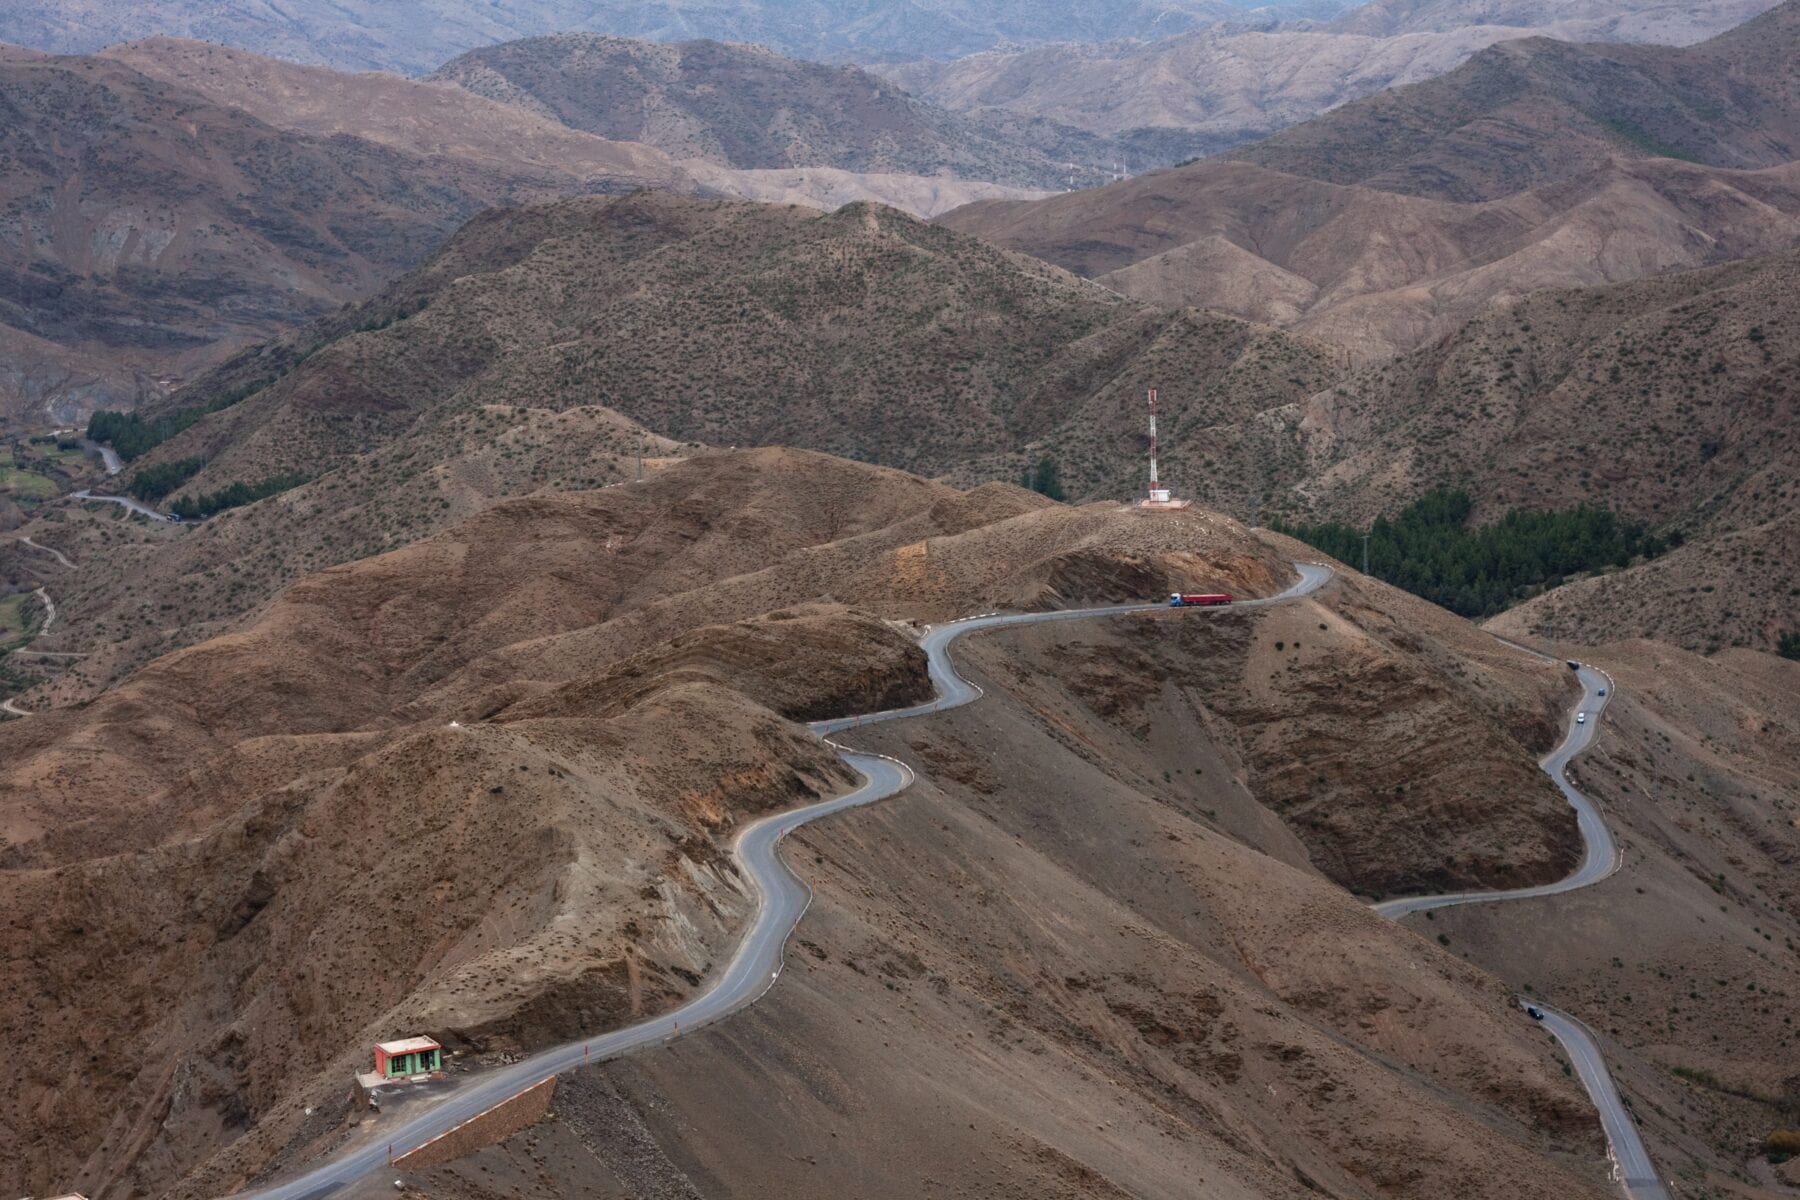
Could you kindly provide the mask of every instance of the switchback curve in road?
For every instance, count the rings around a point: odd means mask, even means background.
[[[778,979],[786,941],[811,902],[811,889],[779,858],[778,846],[788,833],[812,821],[897,794],[912,783],[913,772],[898,760],[845,748],[832,741],[843,761],[862,777],[863,784],[843,796],[765,817],[747,826],[733,842],[732,855],[758,895],[756,916],[725,970],[707,990],[669,1013],[628,1027],[544,1050],[510,1066],[476,1076],[434,1105],[383,1131],[379,1140],[358,1147],[287,1182],[241,1194],[245,1200],[318,1200],[371,1172],[514,1095],[550,1077],[645,1046],[666,1042],[718,1021],[758,1000]],[[983,693],[958,673],[948,655],[953,642],[970,633],[1000,627],[1111,616],[1166,608],[1166,603],[1139,603],[1086,609],[985,616],[932,627],[922,640],[937,696],[918,706],[811,724],[808,728],[823,738],[858,726],[939,712],[970,703]],[[1300,562],[1297,582],[1275,597],[1237,603],[1225,609],[1183,609],[1183,613],[1214,613],[1286,602],[1313,593],[1332,576],[1327,567]]]
[[[1374,912],[1393,920],[1444,907],[1547,897],[1591,886],[1617,872],[1622,856],[1597,804],[1571,784],[1566,775],[1570,762],[1594,742],[1602,714],[1617,690],[1609,675],[1584,663],[1577,672],[1583,695],[1567,719],[1565,738],[1540,764],[1576,812],[1584,847],[1583,859],[1572,874],[1552,883],[1523,888],[1400,898],[1372,905]],[[1596,1039],[1585,1024],[1534,999],[1520,1006],[1538,1009],[1540,1022],[1568,1053],[1571,1067],[1587,1091],[1599,1115],[1619,1184],[1631,1200],[1669,1200],[1669,1195],[1607,1069]],[[1507,639],[1498,639],[1519,650],[1552,661],[1562,661]],[[1586,713],[1586,721],[1577,721],[1577,713]]]
[[[98,502],[119,504],[131,511],[160,522],[169,523],[169,518],[163,513],[130,497],[100,494],[95,494],[89,489],[82,489],[68,494],[70,499],[86,502]]]
[[[1613,695],[1612,680],[1596,669],[1584,664],[1577,673],[1584,692],[1576,708],[1567,715],[1564,740],[1539,763],[1541,769],[1552,779],[1576,813],[1584,848],[1583,860],[1572,874],[1551,883],[1522,888],[1398,898],[1374,904],[1374,911],[1395,920],[1414,913],[1459,905],[1534,898],[1559,894],[1590,886],[1612,875],[1619,867],[1619,852],[1597,805],[1569,782],[1566,773],[1569,763],[1590,745],[1596,735],[1600,718]],[[1586,721],[1577,723],[1577,713],[1586,713]]]

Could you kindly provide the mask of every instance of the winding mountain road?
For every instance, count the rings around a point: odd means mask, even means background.
[[[1599,882],[1617,871],[1622,858],[1596,803],[1569,783],[1566,773],[1570,762],[1594,741],[1602,713],[1616,691],[1610,676],[1585,664],[1577,671],[1583,693],[1576,712],[1587,714],[1584,722],[1569,714],[1564,740],[1539,763],[1575,810],[1584,845],[1584,857],[1573,873],[1556,882],[1524,888],[1401,898],[1372,905],[1375,912],[1394,921],[1419,912],[1461,905],[1541,898],[1573,891]],[[1583,1023],[1534,999],[1520,1006],[1540,1012],[1540,1022],[1568,1052],[1570,1063],[1598,1111],[1618,1181],[1630,1200],[1669,1200],[1669,1195],[1610,1076],[1594,1035]],[[1561,662],[1527,646],[1501,638],[1516,649],[1550,661]]]
[[[438,1103],[382,1132],[381,1141],[360,1146],[285,1183],[244,1194],[245,1200],[318,1200],[427,1142],[506,1099],[550,1077],[645,1046],[664,1042],[718,1021],[758,1000],[779,977],[786,941],[811,902],[811,889],[781,860],[777,847],[788,833],[815,820],[895,795],[911,784],[914,773],[898,760],[843,748],[835,743],[844,762],[864,778],[862,785],[843,796],[763,818],[747,826],[733,842],[732,855],[757,894],[757,912],[725,971],[707,990],[670,1013],[625,1028],[543,1051],[508,1067],[476,1077]],[[932,627],[921,641],[937,693],[934,699],[908,708],[814,723],[808,728],[823,738],[859,726],[946,711],[980,698],[981,689],[958,674],[948,654],[953,642],[970,633],[1007,626],[1103,617],[1167,608],[1163,603],[1138,603],[1089,609],[987,616]],[[1314,592],[1332,576],[1328,567],[1297,563],[1298,581],[1277,596],[1234,604],[1230,609],[1185,609],[1188,614],[1215,613],[1287,602]]]
[[[898,760],[848,749],[833,741],[844,762],[863,778],[862,784],[844,796],[765,817],[745,827],[732,844],[733,857],[758,896],[755,917],[725,970],[707,990],[673,1011],[644,1022],[543,1051],[513,1065],[475,1077],[437,1103],[382,1132],[380,1141],[359,1146],[287,1182],[244,1194],[242,1200],[319,1200],[541,1081],[584,1065],[672,1039],[719,1021],[760,999],[779,978],[786,942],[811,902],[811,889],[780,859],[779,844],[790,832],[813,821],[895,795],[911,785],[914,773]],[[1598,882],[1618,868],[1618,853],[1596,806],[1563,777],[1568,762],[1590,744],[1611,683],[1597,671],[1582,668],[1584,723],[1571,720],[1565,740],[1541,763],[1576,810],[1586,849],[1582,865],[1564,880],[1534,888],[1407,898],[1377,904],[1374,911],[1392,919],[1433,908],[1553,895]],[[813,723],[809,728],[824,739],[866,725],[942,712],[978,700],[982,690],[957,672],[948,652],[966,634],[1004,627],[1131,614],[1165,608],[1161,603],[1141,603],[1054,612],[986,615],[931,627],[922,639],[936,696],[910,707]],[[1627,1110],[1623,1106],[1592,1035],[1581,1022],[1538,1004],[1544,1026],[1568,1049],[1572,1065],[1597,1107],[1621,1183],[1631,1200],[1669,1200]],[[1301,562],[1296,583],[1274,597],[1189,613],[1207,613],[1282,604],[1315,592],[1332,576],[1329,568]]]
[[[1619,866],[1618,850],[1596,804],[1567,781],[1566,770],[1571,760],[1590,745],[1598,729],[1599,719],[1612,694],[1611,680],[1596,669],[1583,665],[1577,674],[1584,690],[1577,711],[1586,713],[1587,721],[1578,723],[1575,712],[1569,713],[1564,741],[1540,762],[1540,768],[1551,777],[1575,811],[1584,845],[1584,859],[1573,873],[1558,881],[1536,886],[1505,890],[1450,893],[1441,895],[1399,898],[1374,904],[1374,912],[1396,920],[1414,913],[1460,905],[1526,899],[1555,895],[1590,886],[1613,874]]]
[[[1616,1180],[1631,1200],[1670,1200],[1669,1194],[1658,1175],[1629,1111],[1625,1107],[1607,1069],[1593,1033],[1585,1024],[1540,1002],[1521,1000],[1521,1008],[1535,1007],[1541,1013],[1540,1022],[1567,1050],[1571,1065],[1598,1110],[1614,1166]]]

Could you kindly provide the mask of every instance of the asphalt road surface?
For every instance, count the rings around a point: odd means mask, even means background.
[[[472,1077],[438,1103],[381,1131],[380,1140],[354,1149],[287,1182],[245,1194],[246,1200],[319,1200],[458,1125],[551,1076],[679,1036],[718,1021],[758,1000],[778,979],[786,942],[810,903],[811,891],[778,856],[778,844],[789,832],[812,821],[897,794],[912,783],[912,771],[896,759],[839,748],[844,761],[863,777],[863,785],[843,796],[763,818],[745,828],[733,843],[733,855],[759,897],[756,916],[726,969],[708,989],[671,1013],[628,1027],[543,1051],[506,1068]],[[811,729],[822,738],[861,725],[940,712],[978,699],[982,691],[957,673],[948,653],[953,642],[970,633],[999,627],[1121,615],[1166,607],[1166,601],[1040,613],[983,616],[933,627],[922,640],[938,697],[914,707],[812,724]],[[1332,576],[1328,567],[1297,563],[1298,581],[1279,595],[1220,608],[1186,609],[1187,613],[1210,614],[1289,601],[1314,592]]]
[[[1656,1172],[1629,1111],[1624,1106],[1608,1072],[1594,1036],[1584,1023],[1534,1000],[1521,1000],[1521,1007],[1535,1007],[1542,1015],[1541,1024],[1563,1045],[1575,1070],[1598,1110],[1615,1169],[1615,1177],[1631,1200],[1669,1200],[1669,1194]]]
[[[163,513],[130,497],[94,494],[87,488],[69,494],[70,498],[75,500],[118,504],[132,511],[160,522],[166,522],[170,519]]]

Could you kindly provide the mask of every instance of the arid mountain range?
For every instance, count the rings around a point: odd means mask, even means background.
[[[550,1109],[521,1133],[449,1139],[459,1158],[304,1185],[307,1198],[793,1200],[1608,1200],[1620,1187],[1599,1110],[1635,1127],[1671,1197],[1782,1200],[1800,1185],[1776,1133],[1800,1124],[1800,663],[1782,658],[1800,595],[1800,0],[1682,8],[1646,0],[1416,0],[1239,11],[1218,0],[621,3],[26,0],[0,14],[0,32],[84,55],[0,49],[0,359],[21,433],[0,446],[0,1138],[0,1194],[216,1200],[388,1142],[409,1116],[546,1047],[574,1047]],[[1467,489],[1480,522],[1523,507],[1602,505],[1673,546],[1548,590],[1480,627],[1269,528],[1278,517],[1366,522],[1441,488]],[[780,844],[805,909],[779,960],[735,956],[777,903],[737,841],[750,822],[859,787],[837,740],[887,757],[900,792],[795,830]],[[1170,152],[1260,120],[1294,126],[1219,157],[1064,196],[1032,192],[1064,153]],[[732,975],[757,998],[588,1065],[579,1045],[707,994]],[[447,1050],[448,1077],[358,1094],[373,1042],[423,1033]],[[1601,877],[1579,890],[1388,918],[1374,901],[1562,882],[1581,864]],[[1141,509],[1145,389],[1158,388],[1163,477],[1192,507]],[[974,701],[821,736],[802,722],[918,704],[960,670]],[[101,401],[135,409],[95,424],[131,459],[112,477],[58,420]],[[72,39],[174,28],[323,62],[405,68],[356,73],[167,36],[98,48]],[[1544,1000],[1585,1024],[1621,1100],[1590,1099],[1591,1069]],[[959,617],[1005,611],[1085,618],[979,629],[932,659]],[[1277,605],[1168,606],[1170,591],[1276,596]],[[1547,775],[1566,736],[1588,811]],[[945,86],[963,71],[967,97],[909,95],[892,77]],[[989,50],[959,64],[840,64]]]
[[[347,1114],[342,1079],[381,1028],[431,1028],[469,1059],[545,1043],[596,1021],[656,1010],[687,993],[727,948],[749,900],[720,848],[748,816],[841,788],[846,781],[826,750],[781,718],[904,703],[925,688],[921,655],[881,619],[934,619],[983,607],[1115,598],[1121,577],[1148,591],[1212,582],[1265,591],[1279,579],[1278,549],[1206,514],[1153,522],[1112,506],[1072,510],[1002,485],[964,493],[887,470],[779,450],[703,457],[624,489],[510,501],[412,547],[307,579],[243,629],[160,660],[98,702],[7,727],[5,910],[15,918],[3,993],[24,1086],[5,1099],[7,1186],[32,1191],[69,1178],[93,1192],[213,1193],[332,1136]],[[1265,1088],[1342,1077],[1335,1087],[1439,1112],[1441,1119],[1334,1138],[1294,1138],[1308,1174],[1328,1178],[1403,1145],[1431,1164],[1405,1194],[1423,1197],[1476,1146],[1498,1188],[1550,1171],[1533,1196],[1601,1195],[1592,1119],[1497,982],[1446,954],[1414,973],[1411,936],[1374,918],[1318,871],[1369,887],[1440,869],[1426,842],[1356,841],[1352,826],[1289,833],[1233,774],[1251,768],[1189,718],[1182,782],[1163,788],[1131,729],[1151,713],[1117,705],[1120,654],[1166,653],[1221,703],[1275,651],[1241,629],[1224,645],[1098,647],[1057,668],[1075,727],[1124,753],[1105,771],[1079,766],[1119,842],[1153,831],[1159,868],[1205,883],[1206,905],[1139,888],[1135,919],[1086,896],[1111,855],[1028,873],[1093,940],[1157,917],[1155,943],[1187,964],[1174,1010],[1124,960],[1057,972],[1050,1007],[1076,1026],[1051,1043],[1122,1065],[1161,1045],[1171,1058],[1110,1103],[1167,1105],[1170,1087],[1224,1126],[1184,1153],[1210,1169],[1272,1187],[1290,1153],[1236,1132],[1239,1121],[1337,1125],[1361,1105],[1264,1106]],[[1421,626],[1417,602],[1387,591],[1298,616],[1312,655],[1287,665],[1294,736],[1303,736],[1310,678],[1428,678],[1388,737],[1434,722],[1461,734],[1442,761],[1489,765],[1457,809],[1433,802],[1430,819],[1473,841],[1456,878],[1469,882],[1554,875],[1571,856],[1571,830],[1530,758],[1550,730],[1561,677],[1453,622]],[[1298,955],[1275,988],[1230,965],[1264,935],[1214,931],[1214,920],[1266,922],[1270,871],[1295,891],[1313,929],[1354,931],[1359,968],[1337,955]],[[1382,992],[1409,976],[1449,1042],[1431,1049],[1356,1030],[1357,1002],[1297,971],[1304,962]],[[929,774],[1001,790],[958,735],[926,748]],[[78,1027],[105,1026],[113,1051],[80,1089],[59,1088]],[[970,979],[950,990],[975,1008],[949,1020],[963,1046],[1016,989]],[[1026,709],[1004,718],[1048,773],[1081,765]],[[1337,803],[1397,811],[1376,782],[1345,771]],[[1379,1055],[1330,1049],[1344,1037],[1375,1039]],[[1472,678],[1454,682],[1433,660],[1454,654]],[[1239,712],[1268,745],[1289,736]],[[1015,1007],[1034,1038],[1055,1027]],[[995,818],[942,814],[974,831]],[[1263,1051],[1271,1036],[1304,1052]],[[1035,1160],[1032,1142],[1001,1153]],[[1500,787],[1515,803],[1483,804]]]
[[[1448,75],[1350,104],[1234,153],[1231,157],[1306,178],[1456,202],[1492,200],[1581,175],[1623,159],[1667,158],[1716,168],[1748,170],[1781,166],[1800,156],[1800,94],[1790,69],[1800,42],[1800,8],[1788,1],[1695,47],[1578,44],[1534,37],[1497,46]]]
[[[297,66],[219,47],[167,39],[120,47],[93,58],[60,58],[0,49],[0,154],[5,164],[0,313],[0,408],[15,419],[53,424],[81,420],[95,407],[130,408],[186,380],[231,351],[364,297],[432,253],[452,231],[483,208],[577,194],[620,193],[645,187],[834,206],[871,196],[931,214],[987,195],[1028,194],[935,173],[927,177],[822,167],[737,171],[704,160],[679,163],[649,145],[609,140],[452,86]]]
[[[1779,1090],[1781,1070],[1750,1014],[1800,988],[1787,957],[1744,953],[1794,929],[1793,830],[1685,818],[1703,788],[1718,807],[1800,803],[1781,691],[1796,668],[1766,656],[1725,696],[1709,662],[1665,648],[1618,660],[1688,688],[1625,700],[1630,740],[1601,769],[1616,792],[1644,787],[1644,765],[1701,778],[1632,804],[1634,903],[1601,903],[1590,945],[1553,945],[1521,966],[1475,916],[1434,941],[1370,914],[1361,893],[1556,878],[1577,852],[1569,810],[1531,763],[1556,736],[1568,675],[1395,590],[1347,576],[1304,604],[1220,623],[1173,615],[996,637],[969,650],[988,699],[946,719],[868,732],[862,742],[917,765],[913,793],[797,839],[816,898],[778,989],[716,1031],[575,1078],[531,1135],[412,1182],[442,1196],[569,1195],[602,1179],[704,1195],[719,1178],[754,1187],[799,1174],[795,1195],[918,1194],[926,1179],[992,1195],[1180,1194],[1196,1177],[1242,1197],[1407,1197],[1603,1198],[1611,1188],[1593,1110],[1514,998],[1525,983],[1581,995],[1626,971],[1631,995],[1587,998],[1617,1029],[1607,1048],[1679,1176],[1701,1186],[1726,1175],[1759,1110],[1668,1072],[1675,1066],[1755,1096]],[[431,1030],[463,1069],[668,1007],[700,986],[747,921],[750,898],[723,848],[750,817],[844,788],[842,768],[791,720],[907,702],[929,686],[903,624],[991,608],[1059,606],[1203,586],[1272,592],[1299,548],[1200,510],[1151,520],[1115,505],[1059,506],[1004,484],[963,492],[890,470],[790,450],[706,454],[617,489],[508,500],[404,549],[308,577],[233,632],[156,660],[99,700],[6,725],[0,898],[10,926],[0,990],[21,1084],[0,1100],[5,1187],[200,1197],[225,1193],[357,1135],[346,1077],[391,1030]],[[781,1085],[792,1120],[767,1115],[770,1081]],[[1696,968],[1727,985],[1688,997]],[[1637,920],[1662,931],[1627,948]]]
[[[918,175],[846,170],[819,164],[736,170],[706,157],[685,157],[690,148],[673,139],[669,152],[641,142],[613,141],[522,105],[497,103],[463,88],[375,72],[349,73],[303,66],[205,43],[165,38],[109,48],[103,56],[127,62],[142,73],[201,91],[217,103],[238,107],[275,126],[320,136],[347,134],[451,160],[469,159],[500,173],[552,172],[570,177],[537,194],[541,197],[584,193],[581,180],[622,152],[659,165],[672,182],[645,184],[692,194],[716,194],[829,209],[869,198],[928,216],[977,198],[1031,193],[953,174]],[[989,136],[944,114],[924,111],[921,122],[939,121],[947,153],[967,163],[980,159],[956,138]],[[841,113],[835,138],[843,140],[845,127],[873,140],[878,134]],[[776,58],[774,70],[803,72],[807,65]],[[748,114],[725,110],[724,121],[743,122]],[[1008,150],[1018,160],[1042,163],[1024,152]],[[764,52],[751,52],[752,62],[771,58]]]
[[[1694,5],[1657,0],[1575,4],[1555,1],[1514,4],[1447,2],[1362,5],[1332,22],[1253,30],[1223,26],[1164,39],[1057,45],[983,53],[947,61],[896,63],[878,69],[913,92],[970,116],[1001,113],[1049,119],[1114,139],[1131,154],[1136,171],[1166,165],[1266,136],[1352,100],[1443,74],[1490,45],[1535,35],[1576,42],[1691,44],[1729,29],[1771,7],[1769,0]]]
[[[1740,29],[1693,48],[1580,46],[1533,38],[1490,49],[1447,76],[1356,102],[1220,159],[1147,175],[1109,187],[1025,203],[983,202],[947,215],[945,222],[1159,303],[1196,305],[1287,326],[1374,360],[1424,344],[1498,303],[1544,287],[1593,285],[1785,249],[1800,236],[1800,169],[1790,159],[1800,102],[1784,67],[1800,49],[1800,7],[1792,0]],[[1621,115],[1633,96],[1642,103],[1633,124]]]
[[[8,52],[0,56],[5,237],[0,237],[0,314],[9,405],[62,421],[92,406],[130,407],[217,356],[220,347],[264,337],[337,308],[419,261],[462,223],[488,205],[570,190],[628,191],[644,185],[679,185],[683,175],[659,154],[590,138],[557,166],[439,156],[346,134],[311,134],[269,125],[237,107],[107,58],[56,58]],[[511,110],[490,104],[492,116],[521,125]]]
[[[8,132],[28,166],[9,182],[19,232],[9,243],[18,300],[0,332],[7,348],[0,407],[76,422],[95,406],[128,406],[167,392],[235,348],[369,293],[428,254],[462,220],[484,206],[646,186],[829,208],[870,198],[928,216],[968,204],[1099,181],[1135,156],[1127,142],[1044,116],[1034,100],[954,114],[862,72],[709,41],[672,46],[568,34],[476,50],[442,69],[436,83],[304,67],[199,42],[158,39],[108,49],[102,62],[7,51],[0,91],[18,94]],[[1737,179],[1696,192],[1691,181],[1607,176],[1614,153],[1672,152],[1739,167],[1779,158],[1789,138],[1777,67],[1792,32],[1765,22],[1691,53],[1531,42],[1485,54],[1434,88],[1344,108],[1243,154],[1279,167],[1281,177],[1210,177],[1146,195],[1159,211],[1199,203],[1205,222],[1134,237],[1133,193],[1103,190],[1063,201],[1082,251],[1058,249],[1059,232],[970,225],[1154,302],[1212,308],[1300,329],[1366,357],[1410,346],[1533,286],[1590,284],[1771,249],[1789,235],[1786,179]],[[88,98],[125,105],[160,157],[155,172],[126,170],[106,144],[78,171],[85,138],[106,142],[98,126],[61,127],[76,79]],[[1367,205],[1358,186],[1419,191],[1438,172],[1443,199],[1534,183],[1565,185],[1491,211]],[[1486,181],[1484,130],[1528,121],[1579,134],[1541,147],[1535,167]],[[1290,171],[1313,179],[1300,219],[1320,226],[1324,257],[1282,249],[1304,234],[1267,227],[1267,192],[1291,190]],[[1432,6],[1362,17],[1399,40],[1465,28],[1454,10]],[[239,165],[265,156],[321,158],[304,194],[275,177],[238,187]],[[1673,31],[1645,9],[1582,9],[1591,32]],[[1362,259],[1369,224],[1411,243],[1405,256]],[[237,143],[229,159],[181,148],[191,125]],[[1641,129],[1591,103],[1597,90],[1656,117]],[[1275,128],[1319,106],[1267,103]],[[78,212],[59,183],[73,177],[85,185]],[[1569,253],[1604,234],[1602,255]],[[1396,113],[1409,138],[1388,137],[1391,105]],[[1705,111],[1707,122],[1683,126],[1680,113]]]

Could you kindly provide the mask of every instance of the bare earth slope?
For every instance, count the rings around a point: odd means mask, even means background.
[[[70,640],[97,619],[125,618],[131,636],[102,645],[46,644],[43,649],[103,651],[85,672],[95,682],[152,647],[159,653],[263,601],[303,571],[405,544],[507,493],[600,486],[636,475],[636,456],[684,455],[697,447],[785,442],[936,472],[964,465],[967,482],[1013,477],[1047,447],[1067,454],[1064,476],[1073,495],[1105,494],[1140,460],[1143,387],[1179,377],[1223,420],[1294,402],[1328,382],[1335,364],[1321,349],[1245,321],[1145,307],[1046,266],[872,205],[833,213],[643,194],[613,202],[573,201],[486,215],[469,224],[436,258],[370,303],[240,357],[168,403],[177,408],[243,396],[132,465],[201,458],[208,464],[182,494],[299,471],[313,483],[207,523],[164,553],[72,554],[86,569],[62,585]],[[195,603],[174,599],[198,586]]]
[[[1266,467],[1274,505],[1292,514],[1367,521],[1435,487],[1467,488],[1478,500],[1477,520],[1516,507],[1597,504],[1684,536],[1688,544],[1658,561],[1566,587],[1497,618],[1494,627],[1517,633],[1548,631],[1588,643],[1653,636],[1702,652],[1733,644],[1769,649],[1795,621],[1794,505],[1800,469],[1792,380],[1800,364],[1800,335],[1790,318],[1800,291],[1800,256],[1791,251],[1768,258],[1597,289],[1541,292],[1500,308],[1425,349],[1361,372],[1297,405],[1214,433],[1215,443]]]
[[[1794,951],[1800,908],[1793,865],[1800,852],[1800,721],[1793,698],[1800,693],[1800,665],[1762,652],[1729,649],[1707,658],[1654,641],[1629,641],[1582,649],[1581,655],[1603,665],[1619,686],[1600,736],[1575,767],[1580,787],[1603,805],[1626,858],[1620,874],[1563,900],[1553,913],[1540,904],[1464,907],[1440,912],[1430,926],[1504,977],[1565,1002],[1602,1036],[1605,1054],[1674,1195],[1712,1194],[1776,1200],[1788,1193],[1759,1154],[1763,1137],[1789,1122],[1799,1037],[1790,1019],[1800,987]]]
[[[1492,199],[1592,170],[1619,158],[1670,157],[1716,167],[1747,169],[1780,165],[1800,156],[1800,95],[1788,70],[1800,41],[1800,5],[1791,0],[1702,44],[1687,48],[1577,44],[1539,37],[1497,45],[1446,76],[1362,100],[1236,152],[1232,156],[1284,172],[1341,183],[1362,183],[1378,189],[1464,202]]]
[[[942,162],[931,162],[929,171],[848,169],[806,156],[792,164],[776,158],[747,169],[700,157],[689,139],[662,136],[661,124],[634,130],[629,140],[609,140],[581,122],[565,121],[533,107],[488,98],[487,91],[375,72],[348,72],[301,65],[207,42],[158,38],[108,48],[102,55],[125,62],[145,74],[200,91],[221,104],[238,107],[277,127],[321,137],[348,134],[413,152],[470,163],[535,184],[532,189],[513,193],[517,201],[594,191],[593,178],[622,175],[665,188],[834,208],[856,200],[875,200],[928,216],[981,198],[1028,197],[1035,191],[985,182],[990,176],[941,173]],[[764,96],[769,116],[804,96],[780,89],[799,81],[775,79],[776,94]],[[944,148],[972,170],[986,161],[956,144]],[[943,136],[995,142],[994,136],[951,127]],[[836,71],[778,59],[796,70]],[[651,98],[641,87],[633,93],[642,107]],[[1019,151],[995,151],[1009,161],[1020,159]],[[671,163],[662,150],[685,161]],[[846,114],[831,119],[848,125]],[[918,103],[902,97],[902,107]]]
[[[200,453],[210,464],[197,485],[318,464],[474,404],[605,404],[669,437],[718,444],[783,441],[929,471],[998,446],[1013,447],[1081,416],[1081,404],[1108,398],[1127,414],[1163,357],[1212,373],[1231,366],[1246,343],[1267,343],[1292,369],[1266,381],[1265,398],[1297,399],[1321,376],[1322,356],[1313,347],[1240,322],[1170,313],[1135,303],[1044,265],[870,204],[836,212],[687,199],[648,193],[613,201],[578,200],[486,215],[468,225],[440,255],[362,309],[247,355],[165,405],[178,409],[260,382],[268,385],[156,449],[158,459]],[[1207,363],[1221,339],[1241,349]]]
[[[900,704],[921,694],[923,657],[888,625],[828,601],[834,591],[889,611],[941,616],[1027,589],[1039,602],[1119,597],[1106,564],[1126,566],[1142,587],[1268,587],[1279,565],[1238,527],[1196,514],[1178,538],[1125,512],[1064,509],[1006,487],[965,494],[897,472],[783,450],[701,459],[643,486],[510,502],[405,550],[307,578],[240,630],[160,659],[97,702],[10,724],[0,879],[17,934],[5,943],[8,1026],[35,1031],[19,1049],[23,1080],[0,1114],[10,1186],[41,1190],[85,1161],[84,1183],[154,1190],[271,1111],[288,1137],[298,1129],[292,1082],[329,1068],[317,1086],[333,1095],[375,1028],[419,1024],[456,1030],[453,1044],[477,1050],[545,1040],[604,1014],[666,1003],[704,974],[746,898],[717,851],[739,816],[843,786],[835,758],[760,705],[793,715]],[[80,1027],[108,1027],[117,1051],[84,1089],[60,1089]],[[582,652],[514,658],[529,668],[492,675],[497,652],[552,637],[582,637]],[[895,569],[935,536],[910,605],[895,605]],[[621,620],[655,606],[655,636],[633,638]],[[705,630],[732,615],[774,614],[751,628]],[[78,976],[85,1009],[50,1006]],[[475,663],[489,664],[473,688],[455,678]],[[831,547],[839,571],[806,556]],[[152,879],[157,899],[133,898]]]
[[[947,226],[1047,260],[1154,303],[1198,306],[1273,323],[1340,346],[1362,360],[1385,358],[1424,344],[1504,301],[1547,287],[1591,286],[1786,249],[1800,233],[1800,167],[1790,165],[1751,172],[1724,171],[1665,160],[1621,163],[1496,201],[1459,204],[1280,174],[1250,163],[1211,160],[1096,190],[1027,203],[981,202],[939,218]]]
[[[0,50],[1,154],[7,155],[0,244],[0,415],[37,424],[79,422],[94,408],[127,408],[165,393],[238,348],[360,299],[430,255],[455,228],[485,207],[647,187],[831,206],[871,198],[929,215],[979,199],[1033,196],[1036,192],[942,173],[930,154],[898,156],[880,170],[851,170],[810,159],[748,171],[701,160],[686,168],[651,146],[614,141],[458,88],[376,73],[347,74],[198,42],[162,38],[112,48],[91,60]],[[996,160],[1044,162],[1015,152],[1002,132],[980,135]],[[944,142],[944,153],[972,171],[987,158]],[[956,119],[940,113],[953,143],[965,133]]]

